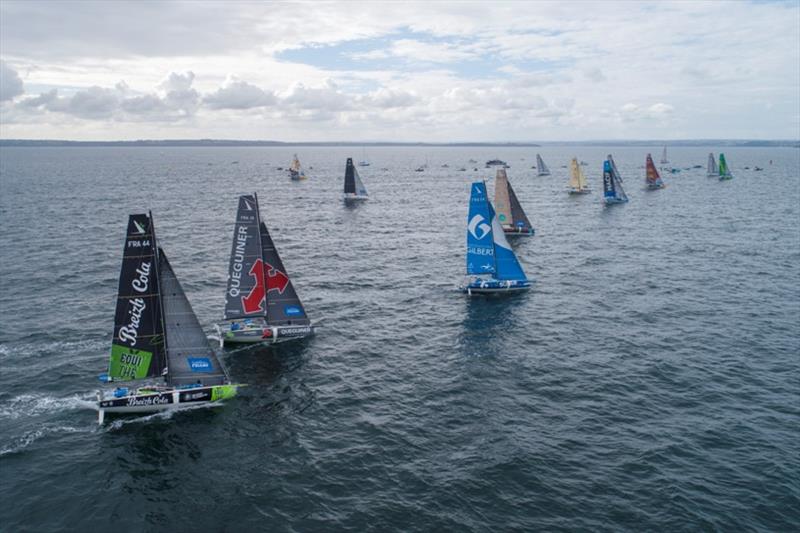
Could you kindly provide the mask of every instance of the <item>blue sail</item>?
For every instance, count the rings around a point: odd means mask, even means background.
[[[494,213],[490,206],[487,196],[485,182],[474,182],[471,187],[471,192],[469,212],[467,224],[467,253],[466,257],[467,269],[467,274],[494,274],[496,270],[492,232]],[[499,234],[504,233],[500,227]]]
[[[507,240],[501,225],[491,205],[489,203],[489,210],[491,214],[493,239],[496,269],[495,278],[501,280],[528,280]]]
[[[613,173],[610,162],[607,159],[604,163],[603,174],[604,198],[616,198],[616,192],[614,184]]]

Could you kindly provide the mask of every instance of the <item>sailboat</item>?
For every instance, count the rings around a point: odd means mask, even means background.
[[[289,168],[289,175],[292,180],[301,180],[308,179],[302,167],[298,158],[297,154],[294,154],[293,160],[291,165]]]
[[[366,157],[366,152],[364,148],[362,151],[362,158],[363,159],[358,162],[358,166],[363,167],[371,166],[369,161]]]
[[[608,205],[628,202],[628,198],[622,186],[622,179],[618,171],[611,155],[609,154],[604,164],[603,176],[604,194],[604,202]]]
[[[721,180],[729,180],[733,178],[733,176],[728,167],[724,154],[720,152],[719,159],[719,168],[718,166],[719,178]]]
[[[467,229],[466,281],[459,289],[469,295],[517,292],[530,289],[530,284],[506,238],[500,223],[488,198],[485,182],[480,181],[472,183]]]
[[[709,153],[707,165],[707,177],[717,177],[719,174],[717,164],[713,153]]]
[[[344,185],[344,198],[346,201],[361,200],[367,200],[368,196],[367,191],[353,163],[352,158],[347,158]]]
[[[239,196],[229,268],[224,315],[225,324],[218,327],[221,343],[277,343],[309,336],[313,333],[314,329],[287,273],[265,223],[261,220],[257,194]]]
[[[534,236],[534,230],[522,207],[506,174],[506,170],[502,168],[498,168],[496,172],[494,205],[496,209],[496,213],[505,235],[510,236],[520,235],[525,236]]]
[[[665,188],[665,185],[657,170],[650,154],[648,152],[646,159],[646,173],[645,182],[648,190],[656,190]]]
[[[98,422],[102,424],[105,413],[135,413],[156,412],[187,406],[200,406],[214,403],[235,396],[240,385],[232,384],[216,356],[164,252],[157,243],[151,214],[134,214],[129,217],[120,276],[108,373],[100,376],[103,382],[142,382],[138,388],[120,386],[112,391],[97,391]]]
[[[665,146],[663,147],[662,156],[660,162],[660,164],[668,164],[669,162],[667,158],[667,147]]]
[[[537,176],[546,176],[550,175],[550,171],[539,154],[537,153],[536,159],[537,171]]]
[[[588,186],[586,178],[584,173],[578,162],[577,158],[574,157],[570,163],[571,175],[569,185],[569,194],[586,194],[591,192],[591,190]]]

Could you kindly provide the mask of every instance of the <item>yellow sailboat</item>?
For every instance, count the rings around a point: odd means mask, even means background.
[[[577,158],[573,158],[571,162],[571,175],[569,183],[569,188],[568,190],[569,194],[586,194],[591,192],[591,190],[588,186],[587,181],[582,169],[579,164]]]

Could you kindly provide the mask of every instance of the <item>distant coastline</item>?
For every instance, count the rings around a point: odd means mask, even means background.
[[[686,147],[697,146],[764,147],[789,147],[800,148],[800,140],[746,140],[714,139],[692,140],[613,140],[530,142],[454,142],[448,143],[422,142],[289,142],[258,140],[181,139],[171,140],[96,141],[42,140],[16,139],[0,139],[0,147],[283,147],[297,146],[342,147],[468,147],[531,147],[554,146],[682,146]]]

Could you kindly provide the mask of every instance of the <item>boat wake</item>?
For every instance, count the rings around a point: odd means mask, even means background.
[[[12,420],[51,413],[82,409],[95,409],[95,403],[88,399],[89,393],[85,395],[75,395],[61,398],[46,395],[28,394],[19,395],[6,401],[0,402],[0,419],[7,419]]]
[[[0,457],[11,455],[22,452],[32,444],[43,437],[54,434],[75,433],[85,433],[94,430],[90,427],[82,428],[75,428],[70,426],[52,425],[45,425],[24,433],[18,437],[12,437],[9,444],[0,448]]]

